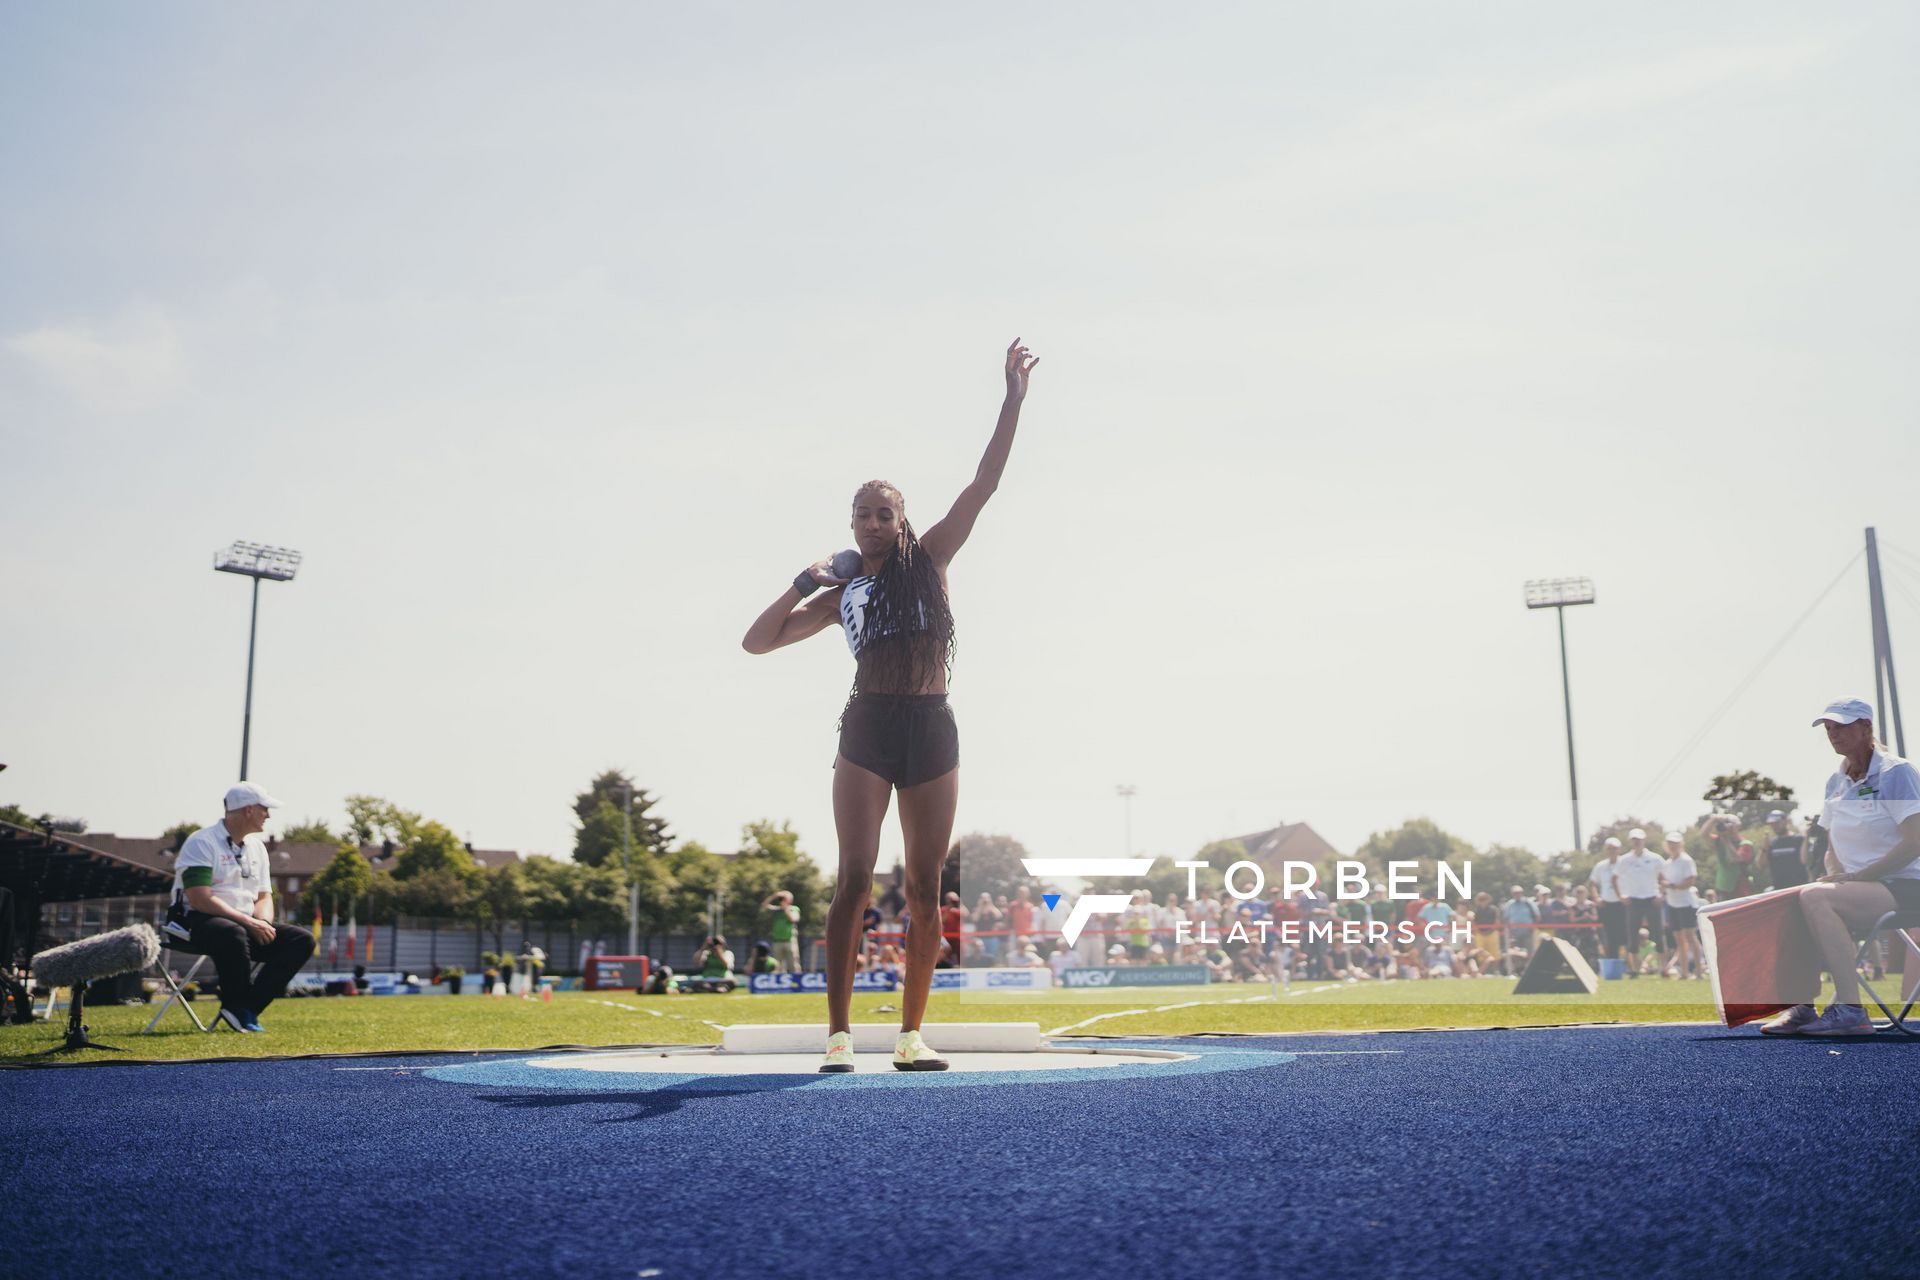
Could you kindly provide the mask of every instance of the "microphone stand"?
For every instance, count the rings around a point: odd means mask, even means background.
[[[63,1044],[54,1048],[27,1056],[27,1061],[89,1048],[111,1051],[125,1051],[119,1047],[99,1043],[91,1040],[88,1034],[89,1029],[83,1021],[84,998],[89,982],[83,981],[71,987],[70,1014]]]

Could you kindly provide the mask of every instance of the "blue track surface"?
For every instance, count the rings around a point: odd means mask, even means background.
[[[1313,1276],[1911,1276],[1918,1273],[1920,1042],[1771,1042],[1706,1027],[1180,1041],[1207,1058],[1201,1070],[1083,1070],[1072,1080],[998,1079],[962,1088],[960,1076],[841,1078],[727,1078],[674,1083],[563,1073],[577,1088],[529,1087],[553,1079],[504,1060],[410,1059],[90,1068],[0,1074],[9,1158],[20,1162],[4,1255],[8,1275],[277,1275],[792,1277]],[[182,1235],[165,1226],[169,1200],[196,1180],[202,1189]]]

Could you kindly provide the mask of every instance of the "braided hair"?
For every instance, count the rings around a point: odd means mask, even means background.
[[[913,528],[904,516],[904,502],[897,487],[879,479],[861,486],[853,498],[856,506],[864,493],[888,494],[901,515],[899,536],[876,578],[868,604],[867,639],[861,650],[851,695],[917,693],[942,673],[950,674],[955,645],[955,629],[947,595],[932,557],[924,552]]]

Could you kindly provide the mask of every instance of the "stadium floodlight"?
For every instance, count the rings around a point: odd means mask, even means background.
[[[1123,800],[1125,845],[1122,853],[1131,857],[1132,850],[1131,813],[1131,800],[1138,792],[1138,786],[1131,784],[1119,784],[1115,789],[1117,795]]]
[[[1564,613],[1565,607],[1594,604],[1597,597],[1592,579],[1583,577],[1528,580],[1524,585],[1526,607],[1530,610],[1554,608],[1558,619],[1563,678],[1563,694],[1573,826],[1573,851],[1578,852],[1582,846],[1574,752]]]
[[[1595,586],[1590,578],[1531,579],[1524,584],[1526,604],[1529,609],[1552,608],[1595,603]]]
[[[289,549],[237,541],[215,554],[214,568],[219,571],[278,581],[289,581],[293,579],[301,563],[301,553]]]
[[[253,685],[260,580],[292,581],[301,563],[301,553],[290,549],[237,541],[214,555],[215,570],[250,577],[253,582],[242,747],[239,780],[247,781],[250,741],[251,698]]]

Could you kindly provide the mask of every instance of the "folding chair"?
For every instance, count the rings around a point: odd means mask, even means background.
[[[201,1032],[211,1032],[221,1024],[217,1018],[206,1024],[200,1020],[182,991],[183,984],[192,982],[209,957],[204,953],[194,949],[184,941],[161,931],[162,951],[155,964],[170,991],[169,996],[141,1034],[152,1033],[169,1008],[178,1002]],[[168,963],[169,957],[174,953],[196,957],[182,981],[175,981]]]
[[[1915,966],[1920,964],[1920,945],[1907,930],[1920,930],[1920,912],[1904,912],[1896,910],[1885,913],[1866,934],[1857,949],[1855,964],[1861,987],[1889,1020],[1885,1027],[1896,1029],[1909,1036],[1920,1038],[1920,1019],[1912,1016],[1916,1006],[1920,1004],[1920,985],[1914,984]],[[1867,964],[1868,955],[1883,932],[1891,929],[1907,948],[1903,977],[1913,993],[1897,1014],[1871,985]]]

